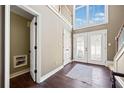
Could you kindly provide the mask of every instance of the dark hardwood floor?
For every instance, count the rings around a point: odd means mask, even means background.
[[[110,88],[111,86],[110,74],[110,70],[107,67],[103,66],[88,64],[77,62],[72,62],[67,65],[62,69],[52,76],[43,82],[39,84],[34,83],[32,79],[31,78],[30,74],[28,73],[22,75],[14,78],[10,80],[10,84],[11,88]],[[90,67],[92,71],[91,75],[91,79],[92,83],[90,83],[90,84],[84,81],[82,81],[75,79],[71,78],[67,76],[68,72],[70,72],[76,65],[77,69],[79,65],[80,66]],[[81,71],[80,73],[82,73]]]

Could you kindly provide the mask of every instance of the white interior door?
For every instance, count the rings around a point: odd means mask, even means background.
[[[107,43],[106,38],[106,30],[102,30],[104,31],[100,31],[90,32],[88,34],[88,62],[91,63],[96,64],[105,65],[105,62],[107,58],[106,57],[106,45],[107,45],[106,41]]]
[[[69,31],[65,29],[64,30],[64,65],[69,64],[67,63],[71,62],[71,31]]]
[[[35,40],[35,31],[36,33],[35,28],[35,16],[31,22],[30,27],[30,73],[33,80],[35,81],[35,57],[36,59],[35,55],[36,57],[35,52],[36,52],[35,49],[35,43],[36,45]]]
[[[75,61],[86,62],[87,62],[87,33],[82,33],[80,34],[75,34],[74,37],[74,45],[73,50],[74,48],[73,56]]]

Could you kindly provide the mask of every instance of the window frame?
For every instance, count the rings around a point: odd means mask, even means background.
[[[108,22],[108,5],[104,5],[105,7],[105,21],[101,23],[89,23],[89,5],[85,5],[87,8],[86,7],[87,11],[86,9],[87,13],[87,19],[86,19],[88,23],[84,26],[82,26],[76,27],[75,22],[75,13],[76,5],[74,5],[73,8],[73,28],[74,30],[83,29],[84,28],[97,26],[107,24]],[[84,7],[82,6],[84,5],[80,6],[80,7]]]

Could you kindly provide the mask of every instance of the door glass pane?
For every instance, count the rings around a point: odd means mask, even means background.
[[[77,46],[76,44],[77,48],[77,53],[76,54],[77,58],[84,58],[84,37],[78,37],[77,40]]]
[[[90,46],[91,54],[91,58],[89,59],[94,60],[101,61],[102,59],[102,54],[101,56],[102,52],[101,50],[102,48],[102,35],[98,34],[100,35],[92,35],[90,38],[91,43],[90,41],[91,45]]]
[[[75,13],[75,27],[80,27],[84,25],[86,25],[87,21],[87,11],[86,8],[87,10],[86,6],[81,6],[83,7],[78,8],[78,6],[76,6]]]
[[[90,5],[89,8],[89,23],[103,23],[105,20],[105,6],[103,5]]]

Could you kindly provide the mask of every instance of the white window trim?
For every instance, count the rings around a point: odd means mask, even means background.
[[[75,6],[73,7],[73,28],[74,30],[83,29],[83,28],[87,28],[87,27],[99,26],[99,25],[103,25],[108,23],[108,6],[107,5],[105,5],[105,22],[101,23],[86,24],[85,26],[80,26],[80,27],[77,27],[75,26],[75,9],[76,7]],[[87,13],[88,15],[87,15],[87,21],[89,21],[88,17],[89,15],[88,12]],[[89,8],[89,5],[87,7]],[[88,10],[87,10],[88,11]]]

